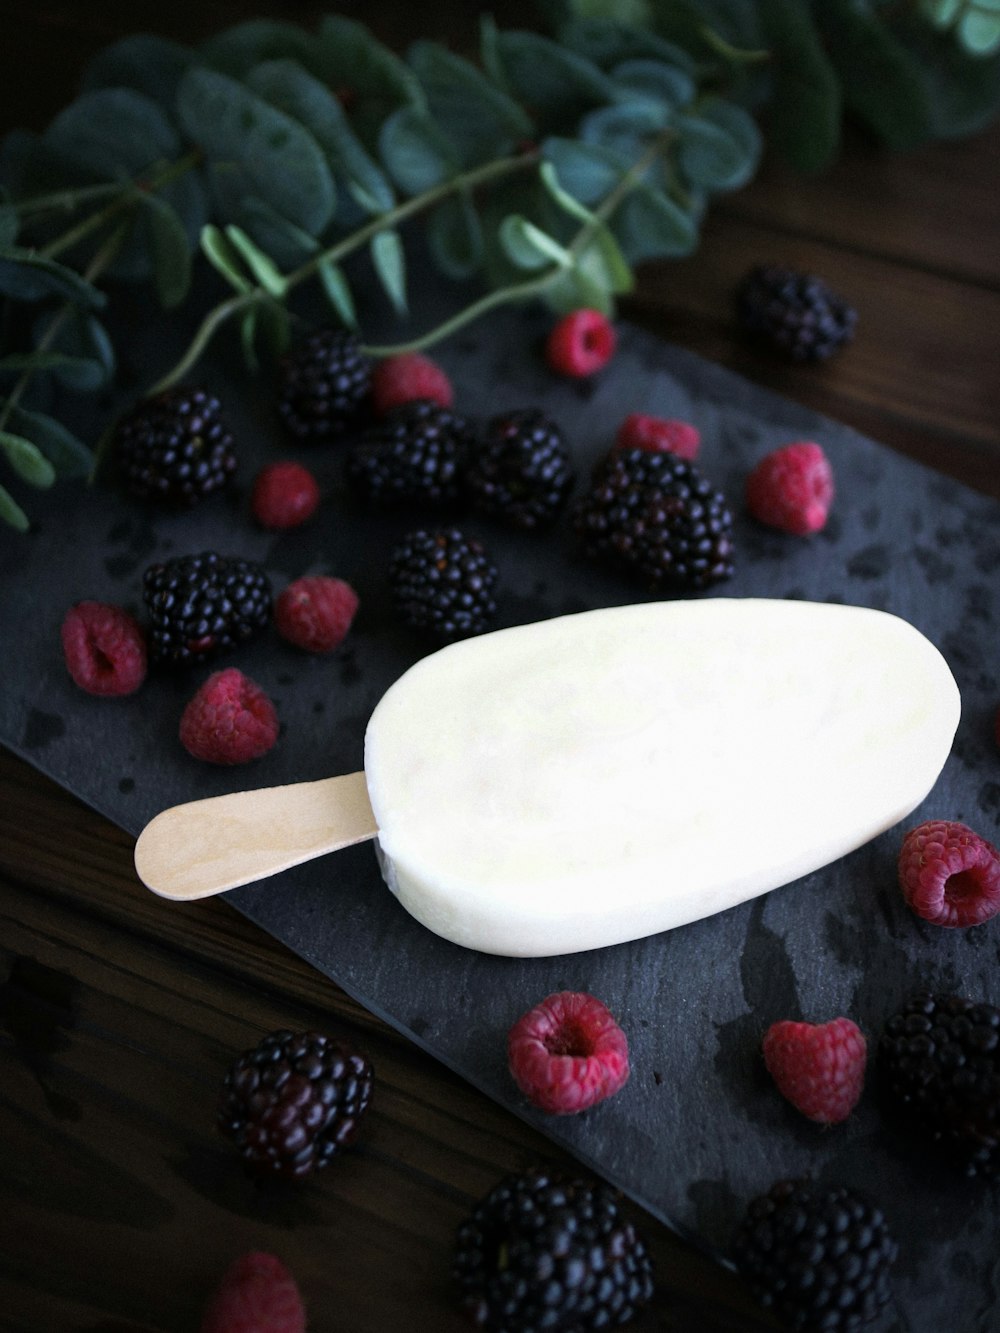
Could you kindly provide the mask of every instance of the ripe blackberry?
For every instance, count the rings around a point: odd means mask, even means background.
[[[755,267],[744,280],[737,293],[737,317],[744,330],[767,341],[777,350],[795,362],[825,361],[853,337],[857,319],[856,312],[820,278],[773,265],[763,265]]]
[[[358,424],[370,397],[372,368],[369,360],[361,351],[357,340],[352,334],[332,328],[323,328],[315,331],[281,360],[278,413],[293,436],[307,442],[320,442],[337,437]]]
[[[734,1259],[757,1299],[792,1330],[854,1330],[873,1320],[891,1299],[890,1270],[899,1250],[880,1209],[846,1187],[826,1187],[809,1180],[784,1180],[773,1185],[769,1191],[751,1202],[734,1242]]]
[[[232,1065],[226,1077],[218,1117],[219,1130],[234,1141],[250,1169],[260,1174],[303,1179],[324,1168],[338,1152],[354,1143],[371,1096],[374,1070],[362,1054],[317,1032],[298,1033],[280,1029],[263,1039],[257,1047],[242,1054]]]
[[[202,388],[178,386],[140,402],[123,417],[115,430],[115,453],[124,484],[133,496],[179,505],[190,505],[227,484],[237,468],[237,455],[233,436],[218,398]]]
[[[358,495],[371,504],[384,507],[414,504],[448,505],[457,500],[462,492],[464,465],[473,437],[464,419],[428,400],[421,400],[393,409],[382,422],[370,428],[351,450],[346,465],[346,479]]]
[[[623,1325],[648,1303],[653,1293],[652,1264],[644,1243],[631,1224],[619,1214],[615,1193],[606,1185],[559,1179],[544,1171],[534,1170],[506,1179],[485,1197],[458,1230],[453,1272],[464,1306],[474,1323],[495,1333],[533,1333],[537,1330],[577,1333]]]
[[[412,628],[432,634],[437,639],[448,642],[478,634],[488,628],[497,610],[492,593],[499,573],[478,541],[466,537],[455,528],[435,531],[419,530],[408,535],[392,554],[389,569],[389,580],[394,602],[403,621]]]
[[[222,557],[212,551],[153,564],[144,573],[143,595],[151,621],[150,644],[153,662],[186,665],[202,662],[253,637],[269,623],[271,607],[271,585],[262,568],[251,561]]]
[[[467,481],[475,503],[482,511],[501,518],[518,528],[529,530],[545,526],[555,518],[567,498],[574,476],[564,437],[558,425],[541,409],[527,408],[495,417],[489,422],[484,442],[471,459]]]
[[[975,1003],[958,995],[921,992],[915,995],[887,1022],[878,1046],[878,1066],[885,1107],[893,1120],[923,1136],[971,1174],[992,1178],[1000,1176],[1000,1009],[985,1003]]]
[[[723,497],[691,462],[667,452],[655,453],[642,449],[614,448],[596,468],[590,492],[575,506],[574,526],[586,553],[623,569],[655,592],[674,587],[699,590],[733,575],[732,516]]]

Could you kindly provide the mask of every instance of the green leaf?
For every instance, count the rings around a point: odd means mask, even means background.
[[[594,239],[584,250],[577,261],[577,267],[585,276],[613,295],[627,294],[634,289],[634,277],[630,266],[612,232],[606,227],[600,227],[595,234]]]
[[[175,209],[164,199],[153,193],[141,194],[142,209],[139,221],[151,260],[157,296],[163,309],[171,309],[181,304],[189,291],[191,278],[191,256],[187,232]]]
[[[383,287],[398,315],[405,315],[407,311],[405,255],[402,239],[397,231],[388,229],[378,233],[373,237],[370,248],[373,264]]]
[[[914,22],[897,30],[897,34],[920,65],[932,120],[934,137],[946,139],[962,137],[981,131],[1000,114],[1000,58],[983,59],[969,55],[955,41],[928,30],[925,24]]]
[[[483,236],[479,216],[467,192],[447,197],[431,211],[427,223],[427,240],[432,255],[439,269],[447,276],[454,279],[468,278],[480,268],[483,256]]]
[[[557,278],[546,287],[544,294],[545,303],[558,315],[567,314],[581,308],[595,309],[610,319],[615,313],[614,299],[609,288],[579,267],[574,267],[559,274]]]
[[[220,71],[234,78],[242,78],[255,66],[265,61],[286,58],[308,61],[313,43],[308,33],[302,28],[292,24],[268,19],[254,19],[239,23],[211,37],[201,44],[199,50],[202,57]]]
[[[7,203],[7,192],[0,187],[0,247],[13,245],[16,241],[19,229],[19,218],[16,210]]]
[[[34,324],[32,336],[36,346],[46,348],[44,355],[58,358],[49,366],[54,376],[63,386],[72,391],[90,393],[107,386],[112,380],[115,369],[115,355],[113,345],[104,327],[94,316],[74,312],[68,316],[46,312]]]
[[[458,164],[448,142],[425,111],[410,105],[397,110],[386,120],[379,137],[379,153],[394,181],[407,194],[418,195],[443,183],[455,174]]]
[[[988,56],[1000,49],[1000,15],[970,7],[960,18],[957,25],[957,34],[960,41],[969,52],[978,56]]]
[[[83,85],[85,90],[104,88],[128,88],[145,95],[164,107],[173,110],[178,86],[185,71],[198,60],[194,52],[176,42],[151,34],[135,34],[124,38],[99,51],[84,70]]]
[[[271,296],[280,300],[286,295],[288,287],[286,280],[272,259],[238,226],[230,224],[225,227],[226,238],[242,259],[260,286]]]
[[[44,413],[28,410],[20,406],[7,403],[2,405],[6,411],[8,423],[15,432],[31,438],[51,463],[59,477],[78,478],[88,475],[93,459],[91,451],[59,421]]]
[[[558,43],[535,33],[524,31],[497,32],[487,25],[483,32],[491,54],[491,70],[505,88],[529,109],[532,117],[543,131],[568,131],[587,110],[622,98],[615,83],[600,68],[585,57]]]
[[[624,61],[613,68],[612,77],[617,86],[637,98],[645,98],[671,108],[686,107],[694,98],[697,88],[694,78],[686,71],[660,61],[644,58]]]
[[[756,120],[740,106],[722,97],[706,97],[699,103],[698,116],[719,128],[739,146],[746,158],[745,179],[749,180],[758,168],[763,151],[763,138]]]
[[[557,36],[560,43],[586,57],[603,69],[608,69],[624,61],[639,59],[651,59],[674,67],[693,76],[697,67],[695,60],[683,47],[668,41],[645,28],[633,25],[611,17],[577,18],[560,25]]]
[[[328,301],[345,326],[356,332],[359,326],[355,304],[349,283],[342,269],[332,261],[325,259],[319,263],[318,272],[322,287]]]
[[[178,110],[186,132],[200,145],[209,159],[212,183],[221,216],[232,219],[245,196],[254,195],[297,226],[317,236],[331,220],[335,199],[332,176],[324,153],[313,136],[303,126],[236,81],[211,69],[194,68],[185,75],[179,89]]]
[[[573,257],[565,247],[521,214],[511,214],[502,220],[499,230],[500,242],[512,263],[518,268],[531,271],[543,268],[554,262],[564,268],[573,267]]]
[[[680,258],[691,254],[698,245],[698,230],[694,218],[662,191],[647,184],[640,184],[630,192],[613,216],[612,228],[628,260],[635,264],[650,258]]]
[[[315,59],[318,66],[314,72],[350,106],[351,124],[357,136],[370,151],[375,151],[381,126],[393,110],[403,105],[425,106],[423,91],[415,75],[399,57],[379,42],[363,24],[341,16],[331,15],[324,18],[320,25]]]
[[[242,314],[239,325],[241,344],[246,367],[253,374],[258,373],[260,366],[255,345],[258,322],[258,314],[256,306],[252,306]]]
[[[551,199],[565,212],[577,220],[590,223],[593,219],[595,214],[562,186],[552,161],[544,160],[539,166],[539,178]]]
[[[467,167],[510,153],[519,141],[531,137],[534,131],[531,120],[519,105],[494,85],[471,63],[433,42],[417,41],[410,51],[409,60],[425,92],[431,114],[441,130],[452,144],[461,163]]]
[[[747,145],[728,129],[706,117],[685,115],[678,118],[676,122],[680,137],[677,151],[678,163],[689,181],[713,191],[731,190],[743,185],[751,177],[756,166],[756,158],[748,150]]]
[[[283,304],[269,299],[257,301],[255,308],[257,313],[256,328],[259,335],[263,337],[272,355],[276,358],[281,357],[288,349],[291,343],[291,318],[287,309]]]
[[[141,176],[154,163],[180,156],[181,138],[160,105],[144,94],[127,88],[102,88],[83,94],[56,116],[43,135],[46,144],[102,179],[131,179]]]
[[[721,47],[712,37],[720,39],[724,45],[738,52],[759,50],[764,44],[758,9],[758,0],[691,0],[651,0],[653,12],[653,25],[660,35],[700,55],[720,53]]]
[[[25,247],[9,245],[0,247],[0,292],[22,301],[36,301],[51,296],[60,297],[82,308],[99,309],[106,303],[106,297],[102,292],[83,279],[75,270]]]
[[[259,247],[272,256],[275,262],[285,268],[294,268],[316,253],[320,246],[318,240],[309,233],[290,222],[258,199],[247,199],[242,202],[237,214],[237,224],[250,235]]]
[[[766,39],[772,48],[774,60],[773,87],[768,123],[776,148],[796,170],[814,174],[827,167],[835,156],[839,143],[841,112],[840,85],[833,67],[826,53],[808,7],[799,0],[761,0],[761,18]]]
[[[14,500],[6,488],[0,485],[0,518],[16,530],[23,533],[28,531],[30,526],[27,515]]]
[[[215,224],[209,224],[202,230],[201,241],[201,249],[213,267],[236,292],[246,295],[253,290],[253,285],[249,280],[240,265],[236,252],[224,233]]]
[[[0,447],[17,475],[29,484],[38,488],[48,488],[54,483],[56,474],[52,465],[29,439],[5,430],[0,430]]]
[[[666,108],[646,101],[638,101],[599,109],[585,116],[579,128],[580,137],[584,143],[606,149],[618,155],[627,164],[639,157],[651,138],[665,128],[669,120],[669,113]]]
[[[618,154],[609,149],[566,138],[548,138],[542,145],[543,162],[555,170],[561,187],[583,205],[596,204],[615,187],[627,165]]]

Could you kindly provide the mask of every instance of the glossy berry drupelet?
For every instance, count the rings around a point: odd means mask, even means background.
[[[369,405],[371,386],[371,364],[354,335],[337,329],[323,328],[315,331],[284,356],[279,368],[278,412],[286,427],[297,440],[312,444],[336,439],[359,426]]]
[[[433,531],[421,530],[409,534],[392,553],[389,569],[389,582],[396,610],[405,624],[442,642],[450,642],[484,632],[490,627],[497,610],[493,594],[499,573],[482,545],[452,528]]]
[[[148,566],[144,574],[143,594],[150,620],[151,657],[154,662],[180,666],[203,662],[252,638],[268,625],[271,612],[271,585],[262,567],[250,561],[223,557],[212,551],[178,558]]]
[[[855,311],[820,278],[775,265],[761,265],[752,270],[742,283],[737,294],[737,318],[742,328],[794,362],[816,362],[826,360],[853,338],[857,319]]]
[[[559,1178],[541,1170],[531,1170],[503,1181],[481,1201],[458,1231],[453,1272],[465,1310],[474,1324],[493,1333],[581,1333],[620,1326],[630,1321],[650,1300],[653,1292],[652,1265],[644,1241],[619,1210],[617,1198],[609,1186]]]
[[[534,1105],[551,1114],[572,1114],[583,1111],[617,1093],[627,1082],[630,1071],[627,1038],[603,1002],[586,993],[565,991],[552,994],[517,1020],[507,1036],[508,1065],[516,1084]]]
[[[219,1130],[234,1142],[251,1171],[265,1176],[305,1179],[327,1166],[335,1155],[355,1142],[372,1095],[373,1071],[367,1059],[358,1051],[314,1031],[299,1033],[281,1030],[268,1035],[257,1047],[242,1054],[233,1064],[226,1077],[218,1119]]]
[[[891,1121],[955,1163],[968,1174],[994,1178],[1000,1176],[1000,1009],[986,1003],[977,1003],[955,994],[916,993],[886,1024],[878,1046],[878,1072],[883,1105]]]
[[[473,437],[464,419],[430,401],[417,401],[392,410],[383,421],[366,431],[348,455],[345,475],[353,491],[366,502],[376,507],[450,506],[462,495],[466,461],[473,444]]]
[[[911,829],[904,836],[898,859],[898,877],[903,896],[914,913],[928,922],[945,927],[969,927],[983,923],[1000,913],[1000,853],[995,846],[966,825],[957,821],[929,820]]]
[[[595,470],[588,494],[575,506],[573,525],[587,554],[624,571],[651,591],[700,590],[731,577],[733,569],[732,517],[723,495],[688,461],[667,453],[652,453],[644,449],[613,448]]]
[[[809,1180],[784,1180],[750,1203],[734,1242],[734,1261],[757,1299],[788,1328],[803,1333],[835,1332],[858,1329],[874,1320],[891,1299],[891,1268],[899,1251],[881,1210],[862,1196],[845,1187],[828,1187]]]
[[[534,530],[551,524],[565,503],[574,479],[574,473],[564,436],[559,426],[540,408],[526,408],[494,417],[487,426],[484,439],[472,455],[467,476],[468,489],[477,508],[520,529]]]
[[[233,435],[218,398],[201,387],[176,386],[137,404],[117,425],[114,440],[115,457],[126,489],[136,497],[182,506],[190,505],[225,486],[236,471],[238,459]]]

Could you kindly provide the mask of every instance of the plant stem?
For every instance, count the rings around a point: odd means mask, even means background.
[[[58,191],[45,195],[37,195],[15,202],[10,205],[17,214],[26,214],[51,210],[56,211],[70,211],[83,203],[119,195],[122,187],[116,182]]]
[[[248,309],[265,294],[259,289],[250,292],[237,294],[224,301],[208,312],[184,354],[171,370],[147,391],[147,396],[152,396],[165,390],[181,379],[199,360],[216,332],[232,316]]]

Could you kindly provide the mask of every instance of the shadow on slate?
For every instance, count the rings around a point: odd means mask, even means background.
[[[758,1054],[763,1031],[778,1018],[853,1016],[874,1044],[887,1016],[917,987],[931,985],[1000,1004],[1000,923],[950,933],[922,925],[907,910],[894,884],[898,830],[792,885],[707,920],[635,943],[555,959],[513,960],[474,954],[436,938],[410,919],[383,886],[371,846],[361,846],[228,895],[234,905],[420,1046],[617,1185],[665,1223],[721,1255],[748,1199],[782,1176],[808,1173],[860,1187],[882,1204],[901,1242],[896,1307],[878,1327],[935,1333],[943,1328],[985,1329],[998,1298],[999,1194],[927,1163],[883,1128],[870,1085],[850,1122],[826,1132],[799,1117],[771,1087]],[[274,417],[268,379],[249,380],[224,349],[203,376],[226,402],[243,452],[238,490],[188,513],[163,515],[127,501],[110,488],[57,490],[34,506],[38,527],[27,539],[0,530],[0,639],[9,646],[0,709],[0,740],[133,835],[165,806],[226,791],[317,778],[361,768],[367,717],[387,686],[427,649],[392,622],[384,577],[388,549],[417,520],[360,514],[342,492],[342,447],[291,447]],[[479,420],[503,409],[541,404],[565,427],[583,479],[629,410],[685,418],[702,430],[701,469],[726,493],[737,518],[738,572],[717,594],[841,601],[886,609],[911,621],[942,649],[962,687],[963,718],[952,755],[930,799],[912,816],[962,819],[995,840],[1000,822],[1000,761],[992,742],[992,713],[999,699],[1000,506],[856,434],[628,325],[612,365],[590,384],[555,379],[537,353],[547,321],[538,313],[504,312],[435,352],[456,385],[458,405]],[[207,549],[260,560],[278,589],[302,573],[334,573],[355,585],[362,606],[348,642],[330,659],[307,658],[273,635],[230,657],[275,699],[284,729],[277,749],[246,769],[218,770],[189,759],[175,738],[181,707],[211,666],[183,678],[153,677],[132,700],[102,701],[79,692],[67,677],[57,642],[60,619],[72,601],[95,597],[141,611],[141,572],[151,560]],[[620,1096],[576,1118],[549,1119],[525,1105],[505,1069],[505,1033],[524,1009],[561,987],[593,992],[609,1005],[629,1035],[634,1074]],[[472,515],[461,524],[484,541],[501,567],[500,625],[643,599],[642,592],[577,558],[566,522],[545,536],[516,534]],[[741,513],[745,473],[764,452],[798,437],[818,439],[831,458],[839,491],[828,529],[809,541],[763,530]],[[276,457],[298,457],[316,470],[325,494],[320,515],[303,530],[277,535],[262,532],[247,519],[249,484],[259,466]],[[164,367],[163,330],[135,317],[135,364]]]

